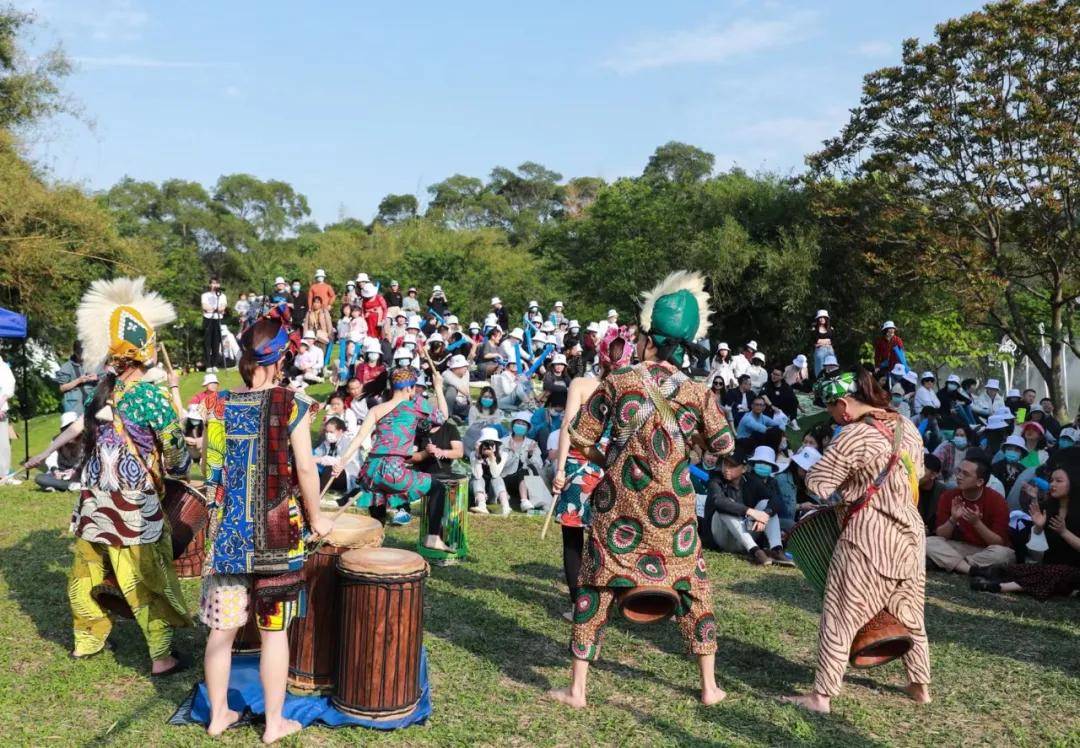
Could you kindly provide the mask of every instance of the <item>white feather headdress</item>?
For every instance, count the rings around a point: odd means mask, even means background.
[[[705,281],[700,273],[685,270],[672,273],[651,290],[642,294],[643,301],[640,316],[641,325],[643,330],[681,338],[691,341],[701,340],[707,336],[710,326],[709,294],[705,290]],[[684,317],[681,321],[686,322],[685,314],[691,310],[686,307],[696,302],[697,322],[695,329],[676,330],[670,328],[670,322],[676,322],[671,316]],[[666,320],[654,319],[656,314],[658,301]],[[685,296],[679,292],[685,292],[694,298],[687,297],[683,303],[672,303],[679,296]]]
[[[155,292],[144,291],[145,277],[94,281],[84,295],[77,311],[77,330],[83,349],[84,364],[88,370],[95,370],[112,358],[128,358],[144,363],[153,362],[156,352],[156,329],[177,319],[173,305]]]

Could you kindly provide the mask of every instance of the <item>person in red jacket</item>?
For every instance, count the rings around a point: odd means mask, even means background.
[[[368,337],[364,343],[363,348],[363,357],[356,367],[354,376],[363,386],[377,378],[386,371],[386,367],[382,362],[382,349],[378,339]]]
[[[326,272],[322,269],[317,269],[315,275],[315,282],[310,285],[307,297],[308,305],[309,309],[313,307],[315,298],[322,298],[323,309],[331,310],[338,296],[332,286],[326,282]]]
[[[370,283],[365,283],[361,290],[363,315],[367,323],[369,337],[382,339],[382,325],[386,319],[388,307],[385,298],[378,294],[376,287]]]
[[[1002,495],[986,486],[990,473],[990,466],[983,458],[963,460],[955,472],[957,488],[942,493],[938,503],[935,532],[926,541],[927,559],[945,571],[968,574],[972,567],[984,567],[1015,562],[1015,553],[1010,546],[1008,505]]]
[[[886,321],[881,328],[881,334],[875,342],[874,346],[875,362],[875,368],[879,370],[884,369],[890,370],[898,364],[903,364],[907,368],[906,363],[903,359],[904,344],[902,340],[897,334],[896,325],[891,321]]]

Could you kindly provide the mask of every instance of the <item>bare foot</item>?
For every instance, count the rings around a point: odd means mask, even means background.
[[[826,714],[830,713],[830,699],[822,695],[815,693],[804,695],[782,697],[782,701],[793,704],[800,707],[817,713]]]
[[[152,674],[158,674],[169,670],[175,666],[179,661],[171,655],[168,657],[152,661],[151,670]]]
[[[216,737],[222,734],[239,720],[240,714],[232,710],[226,709],[223,714],[216,718],[212,718],[207,728],[207,732],[210,737]]]
[[[931,698],[929,690],[928,684],[924,684],[910,683],[904,687],[904,691],[908,694],[909,698],[919,704],[927,704],[931,702]]]
[[[584,695],[578,696],[574,696],[570,688],[554,689],[547,692],[547,696],[552,699],[558,701],[575,709],[582,709],[586,707],[586,699]]]
[[[452,552],[453,549],[445,544],[439,536],[429,535],[424,543],[425,547],[435,550],[445,552]]]
[[[726,692],[717,686],[714,685],[707,689],[703,689],[701,695],[701,701],[703,705],[710,706],[718,703],[726,698]]]
[[[283,719],[273,725],[267,722],[263,735],[262,740],[264,744],[271,744],[287,736],[301,731],[303,726],[298,721]]]

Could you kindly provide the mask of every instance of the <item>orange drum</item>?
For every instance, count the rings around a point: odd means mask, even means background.
[[[119,586],[115,576],[110,568],[102,582],[91,589],[91,597],[108,613],[121,618],[134,619],[133,613]]]
[[[290,690],[301,693],[330,692],[333,688],[337,664],[337,583],[336,564],[339,556],[351,549],[376,548],[382,545],[384,533],[382,523],[368,516],[344,514],[336,519],[333,530],[322,544],[305,561],[305,572],[307,587],[307,611],[305,616],[294,620],[289,629],[289,671],[288,682]]]
[[[337,684],[332,700],[336,708],[350,715],[370,719],[393,719],[407,714],[414,710],[421,696],[420,665],[423,634],[423,612],[424,582],[428,574],[428,563],[418,554],[400,549],[381,548],[346,551],[338,560],[338,653]]]
[[[200,576],[205,555],[206,531],[208,520],[208,512],[205,498],[201,495],[202,482],[194,481],[186,483],[177,479],[165,478],[165,494],[162,504],[162,508],[168,519],[172,535],[174,568],[179,578],[194,578]]]

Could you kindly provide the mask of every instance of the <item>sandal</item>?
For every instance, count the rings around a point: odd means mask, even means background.
[[[171,656],[177,661],[172,667],[164,671],[157,673],[151,672],[150,675],[153,678],[164,678],[191,668],[191,663],[177,653],[172,651]]]

